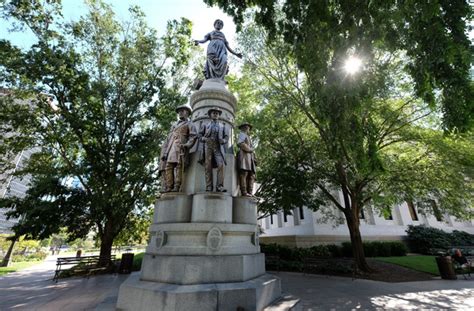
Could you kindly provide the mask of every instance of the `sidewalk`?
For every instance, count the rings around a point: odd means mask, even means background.
[[[388,283],[357,279],[353,281],[349,278],[335,277],[286,272],[273,273],[281,278],[283,291],[300,298],[303,310],[347,310],[358,309],[369,310],[392,309],[425,309],[474,310],[474,277],[468,280],[461,279],[456,281],[438,280],[418,282]],[[25,270],[0,277],[0,310],[114,310],[120,284],[126,279],[129,275],[104,275],[87,278],[73,278],[60,280],[57,284],[51,281],[54,273],[56,257],[50,256],[44,263]]]
[[[438,280],[396,283],[389,283],[360,279],[351,280],[350,278],[316,275],[306,275],[299,273],[282,272],[274,274],[282,279],[282,290],[301,299],[300,304],[304,310],[350,310],[359,309],[363,310],[400,309],[408,310],[413,309],[469,310],[474,310],[474,278],[467,280],[462,279],[456,280]]]
[[[56,260],[57,256],[49,256],[43,263],[18,272],[8,274],[0,278],[0,310],[43,310],[47,311],[62,310],[95,310],[98,306],[108,303],[109,306],[115,306],[115,301],[107,301],[108,297],[117,297],[119,286],[129,275],[105,275],[88,278],[72,278],[61,280],[57,283],[52,281],[56,265]]]

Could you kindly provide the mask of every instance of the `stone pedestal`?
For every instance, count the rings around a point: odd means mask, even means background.
[[[224,283],[205,284],[195,285],[180,285],[156,282],[152,282],[140,280],[138,275],[132,275],[122,284],[117,304],[117,310],[133,310],[154,311],[158,310],[169,311],[209,310],[230,311],[234,311],[239,310],[239,306],[243,310],[261,310],[274,301],[281,295],[280,280],[274,276],[264,275],[246,282]]]
[[[265,263],[264,254],[260,253],[257,222],[256,198],[240,197],[233,148],[233,125],[235,116],[236,100],[220,80],[206,80],[200,90],[191,95],[191,105],[194,111],[192,117],[195,126],[199,128],[209,120],[207,109],[218,106],[223,112],[221,118],[231,136],[227,147],[224,186],[228,192],[205,192],[204,167],[197,162],[197,153],[192,153],[191,163],[185,173],[182,193],[167,193],[162,195],[155,204],[153,223],[150,227],[150,237],[139,275],[133,275],[121,286],[117,303],[117,310],[236,310],[240,307],[244,310],[261,310],[281,296],[280,282],[278,278],[265,274]]]
[[[192,211],[191,218],[191,222],[201,222],[205,223],[209,222],[222,223],[232,223],[232,205],[233,201],[231,195],[226,193],[210,192],[201,192],[195,194],[193,198]]]
[[[240,224],[250,224],[257,225],[257,204],[258,202],[256,198],[252,197],[247,197],[235,197],[233,200],[233,207],[234,205],[233,214],[233,222]]]
[[[161,198],[156,201],[153,219],[153,223],[179,223],[188,222],[191,220],[192,202],[192,196],[182,193],[166,193],[161,196]]]

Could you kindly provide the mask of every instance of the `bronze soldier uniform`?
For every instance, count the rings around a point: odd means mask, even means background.
[[[162,159],[166,160],[165,171],[165,175],[166,183],[165,192],[174,191],[180,191],[180,189],[182,182],[184,168],[188,165],[189,159],[189,149],[194,143],[197,134],[194,126],[188,118],[183,118],[174,124],[171,129],[165,144],[163,146],[164,154],[162,155]],[[185,105],[176,108],[177,113],[182,109],[187,110],[191,115],[191,109]]]
[[[204,146],[203,150],[204,154],[201,154],[200,163],[204,163],[206,183],[206,191],[213,191],[213,168],[217,168],[217,181],[216,190],[219,192],[224,192],[227,190],[223,188],[224,178],[224,171],[226,163],[225,158],[225,146],[228,141],[228,135],[224,125],[219,123],[217,119],[212,120],[201,128],[200,132]],[[208,114],[210,115],[212,111],[217,111],[220,115],[222,112],[217,108],[209,109]]]
[[[257,165],[253,147],[251,140],[247,133],[241,131],[238,137],[237,145],[239,146],[239,150],[237,154],[237,165],[239,180],[240,188],[242,196],[252,196],[253,192],[253,186],[255,181],[256,167]],[[244,123],[239,126],[239,130],[243,128],[241,127],[248,126],[250,130],[252,126],[248,123]]]

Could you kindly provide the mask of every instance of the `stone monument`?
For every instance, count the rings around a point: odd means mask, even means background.
[[[117,303],[117,310],[261,310],[281,296],[280,279],[265,273],[265,263],[264,254],[260,252],[256,204],[256,197],[240,195],[237,168],[233,151],[234,139],[233,131],[237,100],[227,89],[223,76],[205,79],[199,90],[195,91],[190,98],[192,113],[191,119],[196,129],[201,129],[211,122],[210,110],[220,110],[219,122],[228,134],[228,139],[224,141],[225,174],[223,187],[227,191],[206,189],[205,167],[199,163],[199,149],[204,147],[202,139],[198,134],[197,142],[190,150],[190,163],[183,176],[180,192],[167,192],[162,194],[155,204],[153,221],[150,230],[150,238],[142,264],[140,274],[130,276],[121,286]],[[216,185],[217,177],[214,173],[212,184]]]

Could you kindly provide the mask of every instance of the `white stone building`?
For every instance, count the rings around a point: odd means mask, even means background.
[[[262,243],[277,243],[290,246],[307,247],[319,244],[337,244],[344,241],[350,241],[349,231],[346,224],[342,221],[338,224],[330,221],[323,223],[324,215],[320,212],[314,212],[305,207],[291,211],[293,215],[286,215],[281,211],[271,216],[260,219],[259,224],[263,232],[260,237]],[[436,212],[437,216],[419,213],[412,202],[404,202],[403,204],[393,207],[390,215],[385,217],[370,208],[365,208],[361,221],[360,229],[363,241],[390,240],[402,240],[406,235],[405,231],[409,225],[425,225],[441,229],[448,232],[455,230],[459,230],[474,234],[474,221],[460,221],[449,215]],[[340,219],[344,219],[343,215],[338,210],[334,213],[340,213]],[[437,211],[436,204],[433,209]]]
[[[13,169],[5,174],[0,174],[0,198],[4,198],[10,196],[23,197],[27,191],[29,179],[28,177],[21,179],[17,177],[13,176],[14,172],[22,167],[30,157],[33,152],[33,149],[29,149],[21,152],[11,159],[11,163],[13,164]],[[0,234],[4,233],[11,234],[11,227],[19,220],[15,219],[7,219],[5,209],[0,209]],[[8,94],[8,90],[4,89],[0,89],[0,96],[4,96]]]

